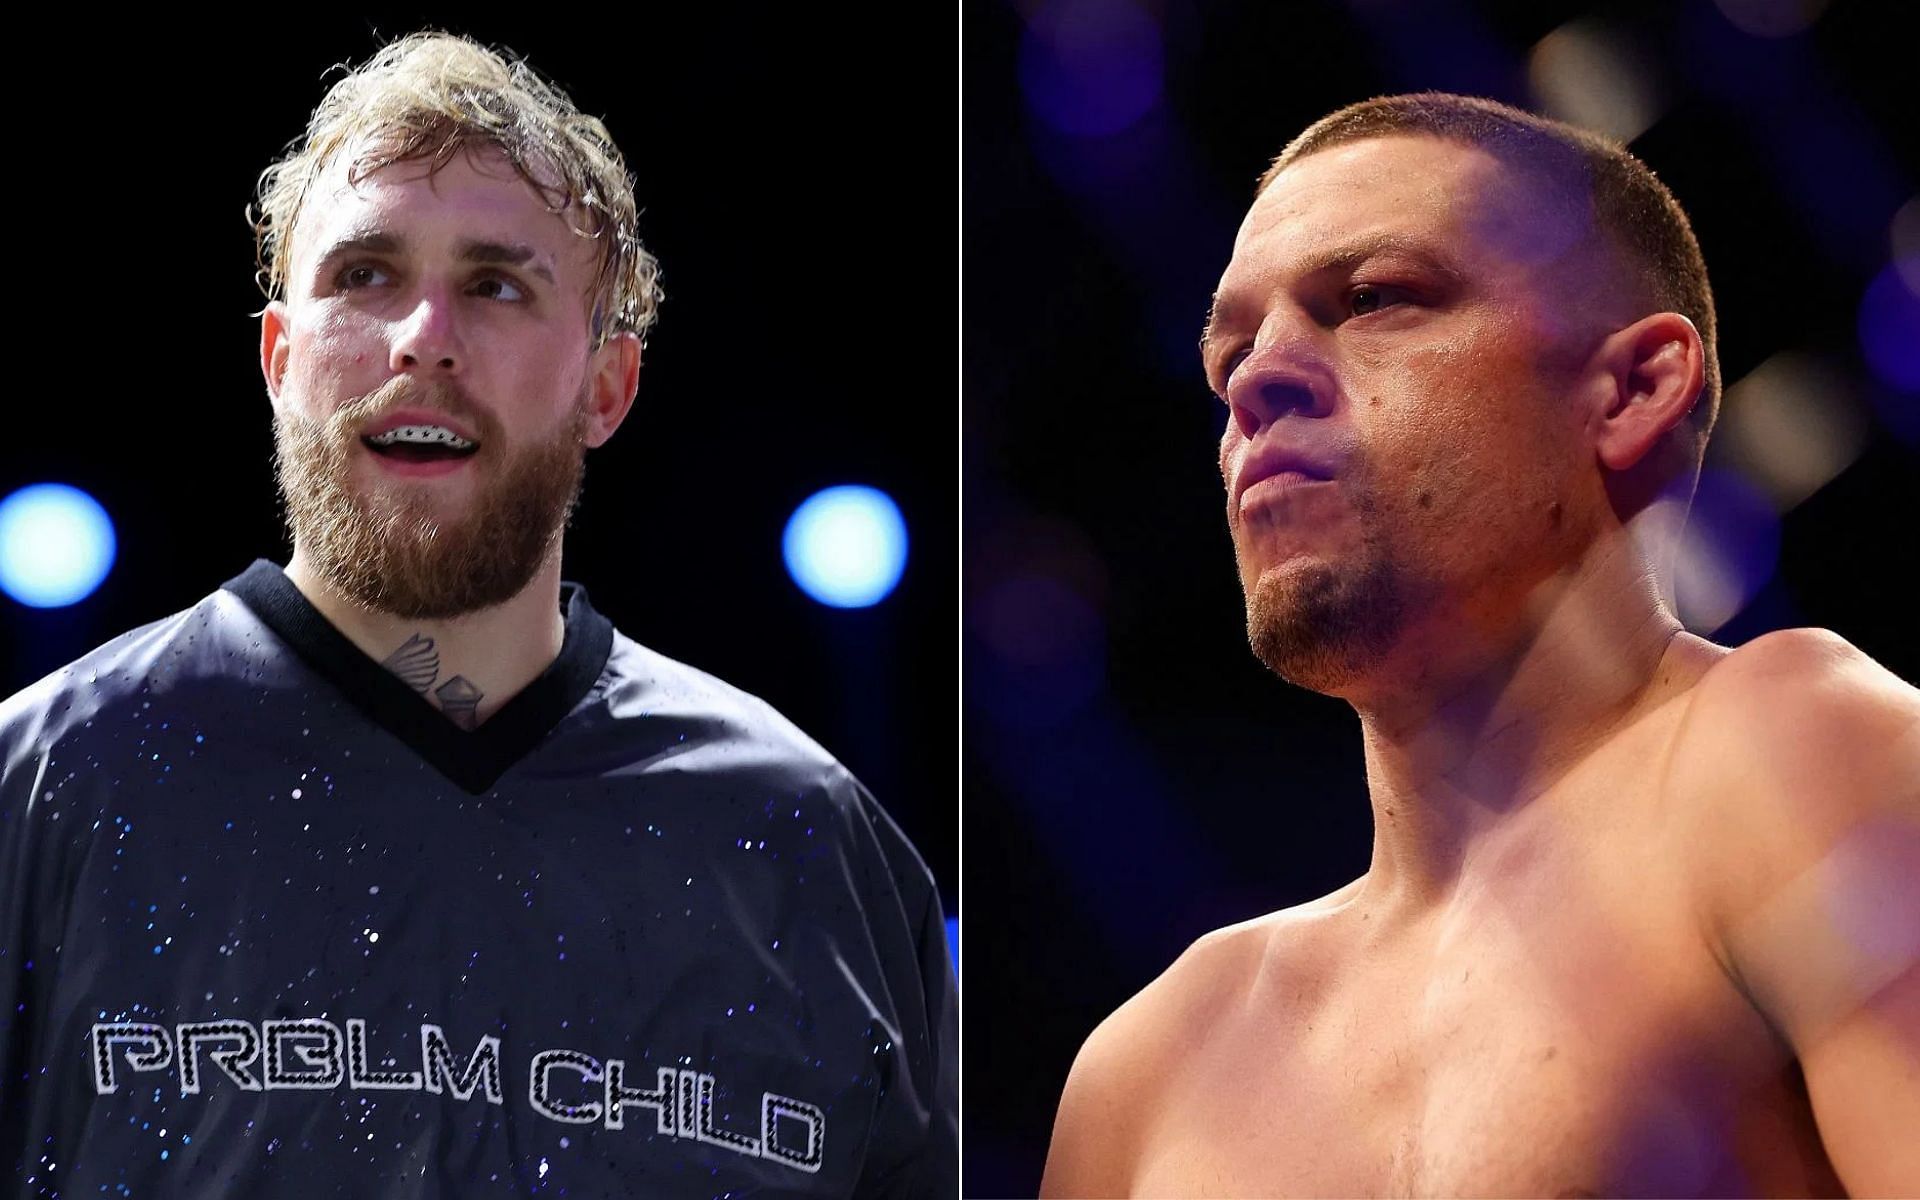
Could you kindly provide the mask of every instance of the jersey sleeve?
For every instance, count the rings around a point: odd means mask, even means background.
[[[930,888],[923,908],[918,945],[924,999],[931,1038],[930,1055],[933,1104],[926,1144],[922,1154],[921,1181],[910,1194],[925,1196],[959,1196],[958,1089],[958,1020],[957,985],[942,906],[937,890]]]
[[[895,1060],[876,1138],[857,1192],[860,1197],[953,1197],[958,1195],[958,1020],[956,979],[946,938],[944,913],[932,875],[910,841],[868,792],[849,777],[874,853],[867,916],[894,1003]]]
[[[72,860],[59,837],[73,821],[52,819],[60,807],[50,802],[53,786],[48,777],[53,753],[36,734],[39,723],[28,713],[0,708],[0,1158],[18,1188],[38,1189],[58,1158],[38,1148],[58,1121],[51,1110],[59,1103],[45,1074],[47,1012],[67,914],[67,876]]]

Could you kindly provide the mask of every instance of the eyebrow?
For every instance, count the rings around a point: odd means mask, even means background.
[[[1349,271],[1367,261],[1384,254],[1396,255],[1455,284],[1465,282],[1464,272],[1445,254],[1426,242],[1412,240],[1398,233],[1384,232],[1365,236],[1310,255],[1296,274],[1302,279]],[[1234,297],[1216,293],[1211,303],[1200,340],[1202,357],[1209,355],[1219,326],[1243,306]]]
[[[543,261],[536,261],[537,253],[533,247],[524,243],[504,243],[488,241],[469,240],[459,243],[458,256],[461,261],[478,264],[519,266],[544,279],[550,284],[555,283],[554,273]]]
[[[544,261],[537,261],[538,253],[532,246],[524,243],[468,239],[457,244],[456,254],[459,261],[481,265],[508,265],[522,267],[549,283],[557,285],[554,273]],[[378,230],[350,231],[330,246],[316,262],[315,274],[323,274],[330,265],[342,258],[358,254],[399,255],[407,249],[405,239],[390,232]]]
[[[404,246],[401,240],[390,234],[374,231],[348,232],[333,243],[315,260],[314,275],[322,275],[336,260],[358,254],[398,254]]]

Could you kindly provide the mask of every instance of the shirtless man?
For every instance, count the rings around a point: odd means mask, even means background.
[[[1209,381],[1228,409],[1220,457],[1253,650],[1283,679],[1349,701],[1360,716],[1375,832],[1368,873],[1330,896],[1207,935],[1092,1034],[1075,1063],[1061,1103],[1042,1189],[1046,1196],[1920,1194],[1920,694],[1829,631],[1781,630],[1731,651],[1684,632],[1668,599],[1672,556],[1649,506],[1665,489],[1689,497],[1718,399],[1712,304],[1698,247],[1677,204],[1636,159],[1585,134],[1485,101],[1432,95],[1368,101],[1318,122],[1279,156],[1240,231],[1202,344]]]

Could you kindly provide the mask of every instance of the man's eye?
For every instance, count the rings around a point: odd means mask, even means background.
[[[1350,314],[1354,316],[1363,316],[1376,311],[1388,304],[1403,298],[1399,289],[1375,285],[1361,285],[1350,290],[1348,302]]]
[[[472,289],[474,294],[487,298],[510,302],[517,302],[526,299],[523,289],[512,280],[496,276],[489,276],[476,281]]]
[[[387,274],[380,268],[371,264],[358,264],[347,268],[340,273],[337,280],[341,287],[352,289],[381,285],[388,280]]]

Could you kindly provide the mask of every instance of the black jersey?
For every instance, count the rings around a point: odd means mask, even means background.
[[[464,732],[325,621],[272,563],[260,562],[191,609],[122,636],[0,705],[0,1133],[11,1195],[84,1197],[956,1195],[956,1000],[938,894],[910,843],[851,774],[761,701],[630,641],[564,584],[565,645],[555,663],[476,731]]]

